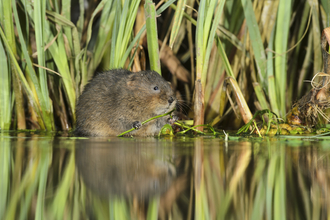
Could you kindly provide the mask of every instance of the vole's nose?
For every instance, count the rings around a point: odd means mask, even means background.
[[[168,99],[168,103],[171,104],[174,102],[174,98],[172,96]]]

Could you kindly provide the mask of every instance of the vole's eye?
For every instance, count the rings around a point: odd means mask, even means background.
[[[159,90],[159,88],[160,87],[156,86],[155,85],[154,90]]]

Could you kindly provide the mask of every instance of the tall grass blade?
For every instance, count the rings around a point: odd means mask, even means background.
[[[64,0],[66,1],[61,1],[62,5],[62,10],[61,14],[68,20],[71,20],[71,0]],[[73,45],[72,32],[71,28],[67,27],[64,27],[64,33],[68,41],[70,48],[73,49]]]
[[[161,70],[159,52],[158,40],[158,36],[156,18],[156,12],[154,3],[150,0],[146,0],[145,3],[145,14],[146,20],[147,38],[149,57],[151,70],[153,70],[157,72],[161,75]]]
[[[313,53],[314,57],[313,62],[314,74],[316,74],[318,72],[322,71],[323,66],[322,65],[323,61],[321,49],[320,44],[321,46],[321,33],[319,19],[319,13],[320,15],[319,8],[319,1],[315,0],[308,0],[309,3],[311,7],[312,13],[312,29],[311,29],[313,32]]]
[[[327,17],[327,22],[326,27],[329,27],[330,25],[330,2],[327,0],[321,0],[321,3],[326,13]]]
[[[107,48],[103,45],[108,45],[110,38],[112,35],[112,31],[114,23],[114,17],[117,11],[113,9],[114,1],[107,1],[104,6],[103,10],[102,11],[100,22],[100,26],[98,34],[96,42],[94,49],[94,54],[93,63],[94,67],[98,66],[104,53]],[[105,68],[109,68],[109,63],[108,65],[104,64]]]
[[[155,197],[151,199],[148,207],[147,218],[145,219],[150,220],[156,220],[158,217],[158,210],[160,199],[160,197],[159,196],[155,196]]]
[[[217,41],[217,45],[218,51],[220,55],[221,59],[224,64],[227,75],[235,79],[235,76],[232,69],[229,61],[225,51],[223,47],[222,43],[219,37],[216,37]]]
[[[179,27],[180,28],[183,15],[184,9],[185,11],[186,0],[178,0],[177,4],[177,8],[174,15],[174,20],[173,27],[171,31],[170,40],[169,46],[172,48],[175,40],[179,31]]]
[[[262,86],[265,89],[267,89],[267,84],[266,77],[267,79],[266,66],[266,57],[261,36],[259,29],[259,27],[256,19],[251,0],[241,0],[245,17],[248,28],[254,55],[256,62],[258,75]]]
[[[11,93],[11,89],[10,68],[9,70],[8,65],[9,59],[8,61],[6,55],[1,39],[0,41],[0,79],[1,77],[0,84],[0,129],[4,130],[8,130],[10,129],[11,121],[11,104],[10,106],[12,94]]]
[[[118,25],[116,27],[117,34],[115,36],[113,33],[112,37],[113,39],[117,39],[116,40],[115,44],[110,45],[115,49],[113,54],[114,62],[112,65],[114,65],[115,69],[119,67],[119,63],[121,51],[121,47],[124,43],[124,31],[126,24],[127,16],[128,14],[129,0],[125,0],[124,3],[123,7],[121,10],[121,14],[117,18]],[[117,1],[117,7],[119,10],[121,6],[120,1]],[[125,31],[125,36],[126,38],[130,36],[130,34],[126,32]]]
[[[253,83],[254,90],[258,99],[259,102],[262,109],[269,109],[269,106],[262,88],[260,84],[259,86],[259,83]]]
[[[38,58],[38,65],[45,67],[45,63],[44,42],[46,41],[45,36],[46,38],[44,31],[46,27],[44,26],[46,14],[46,2],[41,0],[35,0],[34,3],[34,18],[35,32],[36,44],[38,55],[37,60]],[[42,112],[45,117],[43,117],[46,129],[49,130],[54,130],[54,126],[52,118],[52,105],[49,96],[47,77],[45,69],[41,68],[38,68],[41,94],[40,93],[37,95],[43,95],[38,98],[42,100],[41,104],[42,108]],[[31,70],[29,71],[33,74]]]
[[[277,55],[275,58],[275,65],[276,89],[278,92],[278,101],[280,112],[279,116],[284,117],[286,113],[286,96],[287,74],[287,56],[286,52],[289,38],[289,29],[291,13],[292,1],[290,0],[280,0],[278,10],[277,20],[276,27],[275,46],[275,50]]]
[[[267,65],[268,85],[268,89],[269,101],[271,106],[271,110],[276,114],[279,115],[280,109],[279,111],[278,102],[279,95],[278,93],[279,91],[277,90],[275,77],[274,74],[274,64],[273,53],[272,53],[275,35],[275,27],[274,27],[271,34],[268,46],[269,50],[270,50],[267,55]]]
[[[209,37],[207,43],[204,48],[205,49],[205,53],[203,69],[202,78],[202,84],[204,88],[206,84],[206,78],[208,67],[209,59],[215,36],[215,32],[218,26],[222,13],[225,1],[226,0],[219,0],[217,1],[215,0],[211,2],[211,3],[208,10],[206,20],[205,22],[206,24],[204,28],[205,31],[207,27],[209,32]],[[216,9],[216,12],[213,20],[212,21],[212,16],[208,16],[213,13]],[[209,27],[209,21],[212,24],[210,29]],[[206,35],[204,32],[204,37],[205,39]],[[218,2],[216,6],[215,3]]]
[[[127,206],[125,199],[117,197],[116,197],[109,203],[113,202],[114,212],[114,219],[129,219],[129,214]]]
[[[11,1],[2,1],[1,9],[0,13],[3,13],[2,19],[4,20],[0,21],[3,26],[4,37],[2,35],[3,40],[3,44],[4,44],[6,49],[11,51],[11,52],[15,58],[18,56],[15,38],[14,27],[14,23],[12,13],[11,5]],[[18,76],[17,68],[13,64],[13,62],[10,62],[11,66],[12,81],[15,97],[16,110],[17,126],[18,129],[26,129],[26,121],[24,107],[24,99],[22,90],[22,86]],[[7,54],[8,56],[8,51]]]

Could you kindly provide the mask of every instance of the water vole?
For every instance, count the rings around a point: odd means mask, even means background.
[[[86,86],[83,92],[79,98],[76,110],[77,124],[75,134],[81,136],[114,136],[119,134],[134,127],[139,128],[127,134],[129,135],[144,136],[156,135],[165,124],[169,122],[170,117],[162,117],[151,121],[141,126],[141,122],[157,115],[164,114],[174,109],[177,102],[174,92],[169,83],[162,78],[159,74],[153,71],[143,71],[134,73],[123,69],[118,69],[101,73],[95,76]]]

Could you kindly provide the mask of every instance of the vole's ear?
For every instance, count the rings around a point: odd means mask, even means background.
[[[128,88],[134,87],[133,86],[135,85],[136,87],[136,81],[137,81],[139,76],[136,74],[132,74],[128,75],[127,79],[127,83],[126,81]]]
[[[172,83],[168,81],[167,82],[170,86],[173,91],[175,89]]]

